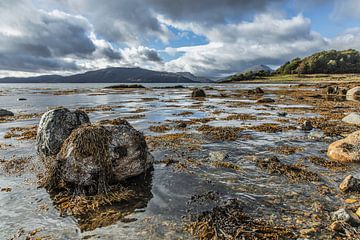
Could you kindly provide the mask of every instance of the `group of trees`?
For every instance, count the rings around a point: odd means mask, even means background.
[[[226,82],[239,81],[244,81],[249,80],[260,79],[264,77],[272,75],[270,71],[261,70],[256,72],[250,71],[244,73],[240,73],[235,75],[230,76],[229,78],[225,80]]]
[[[356,73],[360,73],[360,53],[352,48],[348,50],[340,51],[333,50],[329,51],[324,51],[316,53],[310,56],[306,57],[302,59],[296,58],[286,63],[279,68],[276,72],[278,74],[335,74]]]

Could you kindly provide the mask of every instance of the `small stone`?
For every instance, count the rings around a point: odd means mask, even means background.
[[[338,232],[342,232],[343,230],[343,225],[346,224],[342,221],[335,221],[330,225],[330,229],[333,231]]]
[[[311,121],[307,120],[306,119],[300,127],[302,130],[307,131],[311,131],[313,128]]]
[[[228,158],[228,156],[227,152],[223,151],[214,151],[209,153],[209,159],[212,161],[223,161]]]
[[[5,109],[0,109],[0,117],[14,116],[14,113]]]
[[[192,93],[192,98],[205,98],[206,96],[206,94],[204,90],[203,89],[195,88]]]
[[[285,112],[278,112],[278,114],[277,115],[281,117],[283,117],[287,116],[287,113]]]
[[[335,221],[343,221],[353,226],[357,226],[360,224],[360,220],[358,216],[356,214],[349,210],[344,208],[342,208],[338,210],[337,211],[332,213],[332,219]]]
[[[184,122],[182,122],[177,125],[179,128],[186,128],[187,126],[188,125]]]
[[[257,102],[258,103],[271,103],[275,102],[275,100],[271,98],[260,98],[262,99],[258,99]]]
[[[337,94],[339,89],[338,88],[337,86],[333,87],[334,86],[329,86],[327,89],[327,94]]]
[[[349,114],[341,120],[343,121],[343,122],[356,125],[360,125],[360,114],[356,113],[351,113]]]
[[[352,176],[353,175],[348,175],[339,186],[339,189],[344,192],[354,192],[359,191],[360,193],[360,179],[358,179]]]
[[[258,86],[255,90],[255,93],[259,94],[263,94],[265,92],[259,87]]]
[[[356,212],[356,214],[359,218],[360,216],[360,207],[359,207]]]

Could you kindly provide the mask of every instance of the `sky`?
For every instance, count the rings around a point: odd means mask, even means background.
[[[360,0],[201,0],[32,0],[0,0],[0,77],[13,76],[28,76],[48,74],[60,74],[64,75],[109,67],[140,67],[154,70],[174,72],[190,72],[198,76],[221,77],[238,72],[255,65],[263,64],[275,68],[296,57],[303,57],[318,51],[333,49],[340,50],[352,48],[360,51]]]

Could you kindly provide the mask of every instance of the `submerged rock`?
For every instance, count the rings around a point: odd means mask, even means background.
[[[228,153],[225,151],[214,151],[209,153],[209,157],[210,161],[223,161],[228,158]]]
[[[344,192],[360,192],[360,179],[358,179],[352,176],[353,175],[348,175],[339,186],[339,189]]]
[[[351,113],[349,114],[342,119],[342,121],[347,123],[356,125],[360,125],[360,115],[357,113]]]
[[[202,98],[206,97],[206,94],[204,90],[203,89],[195,88],[192,93],[192,98]]]
[[[347,223],[353,226],[357,226],[360,225],[360,220],[358,216],[350,210],[343,208],[342,208],[338,210],[337,211],[332,213],[332,219],[335,221],[342,221]]]
[[[275,102],[275,100],[271,98],[261,98],[257,100],[257,103],[271,103]]]
[[[0,117],[14,116],[14,113],[5,109],[0,109]]]
[[[344,162],[353,162],[360,161],[360,131],[356,131],[345,138],[337,141],[329,145],[327,153],[328,157],[333,160]]]
[[[55,156],[59,152],[62,145],[64,141],[68,138],[72,131],[81,125],[90,122],[89,118],[85,112],[79,111],[71,111],[65,108],[59,108],[46,112],[41,118],[37,132],[37,151],[41,157]]]
[[[346,96],[348,100],[359,100],[360,98],[360,87],[355,87],[351,89],[347,91],[347,92]]]

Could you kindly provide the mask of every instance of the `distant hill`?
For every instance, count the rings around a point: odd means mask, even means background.
[[[256,65],[246,69],[241,72],[241,73],[245,73],[250,72],[257,73],[261,71],[270,72],[274,72],[274,70],[266,65],[262,65],[263,64],[259,65]]]
[[[256,65],[254,66],[249,68],[239,73],[217,80],[217,82],[226,82],[243,81],[259,79],[261,79],[272,74],[275,71],[269,67],[265,65]]]
[[[115,68],[110,68],[86,72],[84,73],[67,76],[53,75],[46,75],[34,77],[24,77],[20,78],[14,77],[8,77],[0,79],[0,83],[194,83],[199,81],[194,80],[177,73],[165,72],[153,71],[145,69],[139,68],[123,68],[117,67]]]
[[[205,77],[202,77],[196,76],[189,72],[179,72],[175,73],[178,74],[193,81],[198,82],[205,83],[209,83],[213,82],[213,81]]]
[[[332,50],[319,52],[307,57],[302,59],[296,58],[286,63],[276,70],[276,73],[281,74],[337,74],[356,73],[360,73],[360,53],[352,48],[348,50],[340,51]]]

